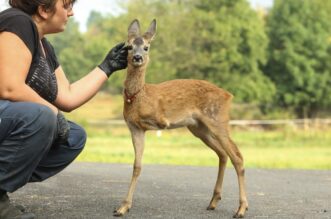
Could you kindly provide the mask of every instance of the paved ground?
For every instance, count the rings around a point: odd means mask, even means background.
[[[119,205],[127,190],[132,170],[131,165],[115,164],[83,163],[74,163],[61,173],[43,183],[30,184],[11,195],[14,202],[24,204],[29,211],[33,212],[41,219],[99,219],[112,218],[112,211]],[[185,218],[190,219],[199,218],[231,218],[238,205],[238,188],[234,169],[228,168],[226,172],[224,185],[223,198],[215,212],[205,210],[211,197],[214,184],[216,178],[217,168],[209,167],[168,166],[156,165],[145,165],[135,193],[133,209],[123,218],[137,218],[141,219],[156,218],[174,218],[178,219]],[[303,218],[308,219],[331,219],[331,171],[270,170],[256,169],[246,169],[249,206],[246,218],[270,219],[268,218],[281,219]]]

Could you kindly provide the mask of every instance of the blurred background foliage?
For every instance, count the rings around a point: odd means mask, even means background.
[[[274,0],[274,6],[270,10],[252,9],[246,0],[130,0],[121,4],[125,12],[117,16],[103,15],[95,11],[90,14],[87,31],[83,33],[79,31],[78,23],[72,19],[64,33],[49,37],[58,55],[61,64],[70,80],[74,81],[82,77],[100,63],[106,54],[115,44],[127,40],[127,28],[131,21],[136,18],[140,20],[142,31],[146,30],[152,19],[156,18],[158,26],[157,35],[153,43],[150,53],[151,61],[147,70],[146,83],[157,83],[162,81],[180,78],[204,79],[214,83],[228,90],[235,95],[235,103],[234,110],[237,116],[243,119],[247,110],[251,110],[254,115],[249,117],[257,119],[270,118],[305,118],[326,117],[330,116],[331,96],[331,13],[331,2],[322,0]],[[105,86],[104,91],[111,94],[121,94],[125,75],[125,70],[113,75]]]

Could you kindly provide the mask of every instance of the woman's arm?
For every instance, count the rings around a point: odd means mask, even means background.
[[[127,49],[124,43],[118,43],[115,47],[111,49],[102,63],[88,74],[86,76],[72,84],[70,84],[65,75],[61,67],[58,67],[55,72],[58,84],[58,95],[55,101],[56,106],[60,109],[66,112],[69,112],[73,110],[82,105],[92,98],[99,90],[104,83],[112,73],[118,70],[123,69],[127,67]]]
[[[26,78],[31,64],[32,58],[32,54],[24,43],[19,37],[12,33],[8,32],[1,32],[0,35],[0,99],[4,99],[12,101],[22,101],[33,102],[41,104],[47,106],[53,110],[56,115],[58,111],[57,108],[50,103],[45,100],[41,97],[31,88],[27,85],[25,83]]]
[[[107,76],[100,68],[96,68],[84,77],[81,79],[71,84],[70,84],[65,75],[60,65],[55,72],[56,76],[58,85],[58,95],[55,101],[55,105],[60,109],[65,112],[69,112],[77,108],[85,103],[89,100],[98,92],[101,87],[107,80]]]

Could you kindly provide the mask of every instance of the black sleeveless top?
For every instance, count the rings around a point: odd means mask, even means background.
[[[41,39],[41,42],[44,48],[46,54],[46,58],[43,52],[41,47],[37,28],[31,17],[27,14],[20,10],[15,8],[10,8],[5,10],[0,13],[0,32],[4,31],[13,33],[17,35],[25,44],[30,51],[32,55],[32,61],[25,83],[38,93],[41,97],[50,102],[54,102],[57,96],[57,83],[55,75],[55,71],[59,66],[59,64],[52,45],[48,42],[46,38]]]

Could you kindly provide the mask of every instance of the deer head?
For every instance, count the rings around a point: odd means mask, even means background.
[[[139,67],[147,64],[149,60],[149,56],[148,55],[151,41],[152,41],[155,35],[156,31],[156,20],[154,19],[150,25],[150,26],[146,32],[141,36],[140,33],[140,28],[139,21],[136,19],[131,22],[131,23],[128,29],[128,39],[127,43],[128,51],[128,63],[129,65],[133,65],[135,67]]]

